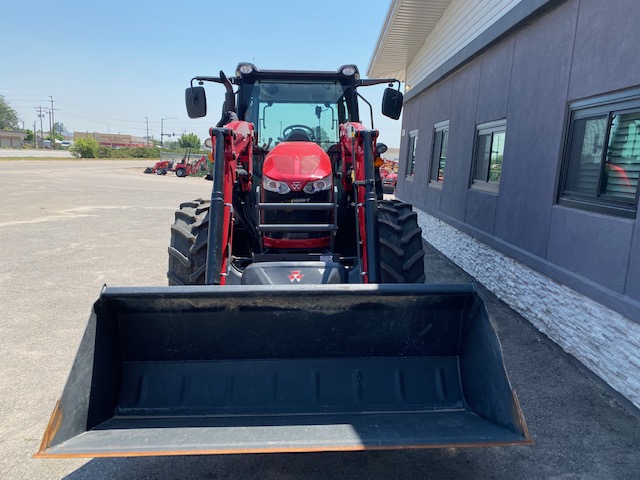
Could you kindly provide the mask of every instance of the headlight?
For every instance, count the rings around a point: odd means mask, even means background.
[[[329,175],[321,179],[309,183],[303,188],[303,191],[308,194],[313,194],[325,190],[331,189],[333,185],[332,177],[333,176]]]
[[[291,190],[288,185],[284,182],[271,179],[263,174],[263,180],[262,185],[264,189],[273,192],[278,193],[283,195],[289,193]]]

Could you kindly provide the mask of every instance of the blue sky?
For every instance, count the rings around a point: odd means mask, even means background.
[[[210,113],[205,119],[189,120],[184,107],[184,90],[194,75],[217,75],[221,69],[231,76],[240,61],[254,62],[258,68],[332,70],[349,63],[357,63],[364,77],[389,5],[389,0],[323,1],[312,2],[283,0],[230,2],[206,1],[164,2],[110,0],[106,2],[74,1],[49,2],[24,0],[20,2],[4,2],[0,23],[0,40],[3,50],[0,72],[0,93],[18,113],[26,128],[33,128],[37,106],[50,107],[49,97],[53,95],[56,121],[60,121],[71,131],[91,131],[145,135],[147,116],[151,135],[160,138],[161,118],[178,117],[164,121],[165,132],[193,132],[204,138],[209,127],[217,122],[224,91],[220,85],[206,86]],[[393,147],[399,144],[400,122],[386,119],[379,113],[382,87],[370,87],[360,92],[374,104],[376,126],[381,132],[380,140]]]

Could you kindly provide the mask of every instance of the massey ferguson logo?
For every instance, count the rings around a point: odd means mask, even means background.
[[[304,277],[304,273],[303,275],[301,271],[295,270],[297,271],[291,271],[289,275],[288,276],[289,280],[293,283],[294,281],[300,283],[302,278]]]
[[[296,191],[300,191],[301,187],[301,182],[292,182],[291,185],[292,190]]]

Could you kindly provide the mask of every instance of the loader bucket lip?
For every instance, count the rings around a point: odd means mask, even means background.
[[[302,294],[332,294],[349,292],[355,295],[383,290],[385,294],[410,295],[417,293],[439,295],[453,295],[477,293],[477,289],[473,283],[466,284],[348,284],[330,285],[326,284],[316,285],[273,285],[243,286],[224,286],[212,285],[157,287],[113,287],[105,286],[101,294],[101,298],[123,298],[147,296],[168,298],[199,297],[208,297],[213,292],[225,292],[230,295],[237,295],[254,296],[261,293],[268,294],[281,294],[288,295],[298,292]]]
[[[523,445],[533,444],[520,406],[506,374],[502,350],[483,303],[473,284],[404,284],[135,287],[105,287],[96,301],[63,394],[57,403],[35,458],[52,458],[351,451]]]
[[[392,414],[360,414],[357,418],[340,415],[316,416],[298,416],[293,423],[290,416],[282,417],[280,426],[277,417],[246,417],[241,434],[229,433],[224,424],[232,424],[235,428],[237,419],[202,419],[199,423],[217,423],[223,426],[210,427],[199,427],[190,433],[188,428],[171,428],[160,432],[150,425],[137,429],[120,429],[104,426],[107,430],[88,432],[65,445],[41,449],[33,458],[79,458],[200,455],[219,454],[315,453],[328,452],[412,450],[442,448],[478,448],[482,447],[532,445],[533,441],[528,434],[524,437],[514,433],[507,438],[500,428],[495,428],[493,437],[487,436],[486,432],[469,441],[456,441],[446,440],[438,442],[431,439],[433,431],[441,433],[447,423],[457,424],[462,417],[468,425],[489,423],[469,412],[432,413],[410,412],[400,416]],[[414,424],[413,437],[409,440],[398,441],[392,428],[387,433],[387,437],[363,435],[360,429],[365,424],[372,428],[386,423],[398,416],[398,424]],[[218,439],[218,445],[201,448],[162,448],[163,443],[167,443],[178,434],[184,442],[194,443],[206,441],[213,437]],[[117,449],[119,443],[129,445],[129,449]],[[285,433],[280,432],[279,428],[284,428]],[[95,447],[101,450],[96,454]]]

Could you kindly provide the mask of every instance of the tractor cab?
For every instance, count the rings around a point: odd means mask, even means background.
[[[357,87],[388,83],[383,99],[382,114],[398,120],[402,107],[402,94],[399,90],[400,83],[394,79],[360,79],[358,68],[354,65],[341,66],[337,71],[294,71],[260,70],[250,63],[240,63],[236,70],[236,77],[227,78],[221,70],[220,77],[194,77],[191,87],[187,89],[185,96],[189,118],[198,118],[206,115],[207,109],[205,89],[201,86],[192,86],[195,80],[201,85],[206,81],[221,83],[227,88],[219,126],[223,126],[231,120],[241,120],[253,123],[257,138],[256,147],[267,150],[281,142],[301,141],[317,143],[325,152],[339,142],[339,125],[349,122],[360,122]],[[390,88],[394,83],[398,83],[398,89]]]

